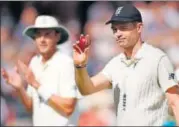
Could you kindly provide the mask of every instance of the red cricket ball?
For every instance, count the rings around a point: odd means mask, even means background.
[[[87,41],[85,37],[83,35],[82,38],[81,36],[78,44],[77,44],[82,51],[83,53],[84,51],[87,46]]]

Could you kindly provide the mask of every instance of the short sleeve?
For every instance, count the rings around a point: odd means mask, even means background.
[[[112,62],[113,61],[109,61],[100,73],[104,75],[104,77],[105,75],[107,79],[112,83],[112,71],[114,66]]]
[[[165,56],[161,57],[161,58],[158,65],[158,78],[159,84],[165,93],[169,88],[170,88],[176,85],[177,84],[177,80],[175,74],[174,69],[172,64],[167,56]]]
[[[74,67],[72,62],[68,63],[64,66],[62,71],[61,72],[59,79],[60,79],[60,85],[59,83],[60,87],[60,96],[64,97],[68,97],[77,98],[78,91],[77,86],[75,80],[75,74]]]
[[[175,72],[178,82],[179,82],[179,70],[178,68]]]

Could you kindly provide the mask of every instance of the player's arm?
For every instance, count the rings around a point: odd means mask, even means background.
[[[16,66],[14,69],[14,73],[9,73],[4,69],[2,67],[1,72],[1,73],[3,77],[7,84],[11,85],[17,92],[24,105],[27,110],[27,111],[31,112],[32,110],[32,98],[27,94],[23,84],[23,81],[19,73],[18,72]]]
[[[72,97],[62,97],[56,94],[50,93],[49,91],[49,94],[47,89],[46,91],[46,88],[41,87],[41,86],[37,81],[36,84],[33,84],[37,90],[39,94],[44,100],[45,101],[54,109],[61,114],[67,117],[71,115],[73,113],[76,103],[77,99],[76,101],[76,98]],[[72,91],[68,91],[66,92],[70,92]],[[66,85],[68,84],[63,84]]]
[[[111,87],[111,84],[109,80],[102,74],[98,74],[95,76],[91,78],[89,76],[86,67],[88,61],[90,45],[91,43],[88,35],[86,36],[81,35],[80,38],[84,38],[82,39],[86,41],[82,41],[77,41],[77,43],[73,45],[73,58],[75,66],[75,77],[76,83],[82,95],[88,95],[107,88]],[[82,44],[85,43],[87,44]]]
[[[74,97],[62,97],[49,91],[47,87],[45,86],[47,85],[43,85],[39,83],[39,82],[35,80],[35,81],[31,83],[31,86],[36,89],[39,95],[43,100],[45,102],[48,104],[55,110],[61,114],[67,117],[71,115],[75,107],[76,103],[76,98]],[[70,93],[70,92],[74,92],[69,89],[67,90],[63,90]],[[63,84],[66,85],[68,84]]]
[[[172,109],[175,116],[175,118],[178,126],[179,124],[179,85],[175,85],[177,86],[174,86],[170,88],[166,91],[166,95],[168,100],[169,105]]]
[[[54,93],[47,88],[48,85],[40,84],[36,79],[31,69],[26,66],[23,62],[19,61],[18,63],[19,67],[19,71],[20,69],[24,75],[25,79],[28,83],[32,87],[37,90],[37,92],[42,99],[42,100],[48,104],[55,110],[61,114],[67,117],[71,115],[74,109],[76,102],[76,94],[74,77],[73,66],[73,64],[66,64],[66,73],[63,73],[60,78],[60,81],[56,81],[60,84],[55,84],[55,86],[61,84],[63,84],[63,87],[60,87],[61,91],[62,91],[60,96],[59,93]],[[52,83],[49,81],[50,82],[45,82],[48,84]]]
[[[178,126],[179,124],[179,88],[178,83],[176,77],[174,73],[174,69],[172,64],[168,57],[166,56],[162,56],[160,60],[158,66],[158,80],[159,84],[165,93],[166,93],[166,98],[167,96],[168,103],[172,110],[174,114],[177,121]]]
[[[95,76],[94,76],[91,78],[89,77],[86,67],[82,68],[75,68],[75,79],[78,87],[82,95],[87,95],[103,90],[108,88],[112,88],[110,87],[112,86],[109,80],[104,75],[100,73]]]
[[[33,107],[32,97],[29,96],[26,91],[24,87],[22,87],[18,90],[18,94],[22,102],[25,106],[25,107],[28,112],[32,112],[32,108],[33,110],[32,106]]]
[[[67,116],[67,117],[71,115],[73,112],[74,111],[77,99],[75,98],[64,98],[57,95],[52,95],[48,101],[48,104],[61,114]]]

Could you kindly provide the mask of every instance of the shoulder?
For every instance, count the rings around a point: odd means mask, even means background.
[[[62,66],[61,67],[71,66],[75,65],[73,63],[73,61],[72,57],[71,57],[64,53],[60,52],[58,52],[54,61],[55,63],[53,64],[57,64]]]
[[[58,52],[57,54],[57,58],[60,60],[63,60],[60,62],[68,63],[72,63],[73,61],[72,57],[71,57],[68,55],[62,52]]]
[[[121,61],[122,57],[121,59],[121,54],[117,54],[119,55],[115,56],[105,65],[104,70],[107,69],[109,71],[114,71],[118,68],[121,68],[122,67],[121,64],[122,66]]]
[[[121,61],[122,57],[122,53],[118,54],[117,56],[115,56],[112,58],[111,59],[107,64],[109,65],[110,64],[111,65],[118,64],[118,66]]]
[[[164,51],[159,48],[147,43],[145,43],[145,48],[146,46],[145,51],[146,53],[149,58],[152,57],[150,58],[158,59],[158,60],[165,56],[167,56],[167,55]]]
[[[38,62],[40,58],[40,56],[38,55],[34,55],[36,56],[33,56],[30,62],[29,67],[31,67],[36,66],[36,65]]]

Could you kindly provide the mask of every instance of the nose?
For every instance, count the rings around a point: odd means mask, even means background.
[[[44,42],[45,37],[42,35],[40,37],[40,42]]]
[[[114,34],[117,40],[118,39],[122,37],[122,31],[121,31],[118,29]]]

